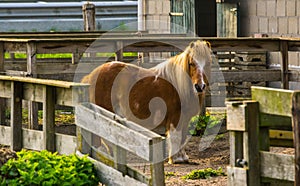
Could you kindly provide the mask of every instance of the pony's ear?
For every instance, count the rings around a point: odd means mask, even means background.
[[[206,45],[210,48],[211,48],[211,43],[207,41],[205,41]]]
[[[192,42],[189,44],[190,48],[193,48],[195,44],[193,43],[195,42]]]

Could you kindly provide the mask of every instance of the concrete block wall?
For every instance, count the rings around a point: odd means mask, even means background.
[[[144,30],[146,30],[150,33],[170,33],[170,18],[169,14],[170,10],[170,0],[143,0],[143,14],[144,26]]]
[[[300,0],[240,0],[240,20],[241,36],[252,36],[255,34],[266,34],[270,37],[300,37]],[[290,65],[296,66],[300,66],[300,53],[290,52],[289,57]],[[272,64],[280,64],[281,58],[278,53],[271,53],[269,59]]]

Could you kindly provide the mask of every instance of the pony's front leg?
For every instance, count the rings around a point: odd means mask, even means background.
[[[182,143],[182,140],[186,141],[184,140],[186,139],[182,139],[182,132],[184,132],[180,129],[176,129],[171,123],[167,136],[168,144],[168,162],[169,164],[180,163],[184,163],[188,162],[189,157],[187,155],[184,149],[184,147]]]

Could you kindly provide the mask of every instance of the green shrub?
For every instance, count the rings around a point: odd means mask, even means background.
[[[220,124],[224,118],[224,116],[220,118],[221,117],[218,117],[214,116],[207,112],[204,116],[202,115],[197,115],[191,118],[189,125],[189,131],[190,135],[197,136],[201,136],[205,134],[206,129],[211,129],[215,127]]]
[[[193,179],[191,180],[200,179],[207,179],[211,177],[222,176],[226,176],[226,175],[223,171],[221,167],[220,168],[216,170],[211,168],[196,170],[194,170],[190,173],[182,177],[184,179]]]
[[[5,164],[0,168],[0,184],[3,185],[98,185],[98,180],[94,166],[90,160],[85,156],[81,158],[75,155],[57,155],[57,153],[52,153],[44,150],[40,152],[21,150],[23,151],[17,152],[18,159],[11,159]]]

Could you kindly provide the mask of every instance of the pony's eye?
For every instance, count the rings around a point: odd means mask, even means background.
[[[189,63],[190,66],[195,66],[195,64],[193,63]]]

